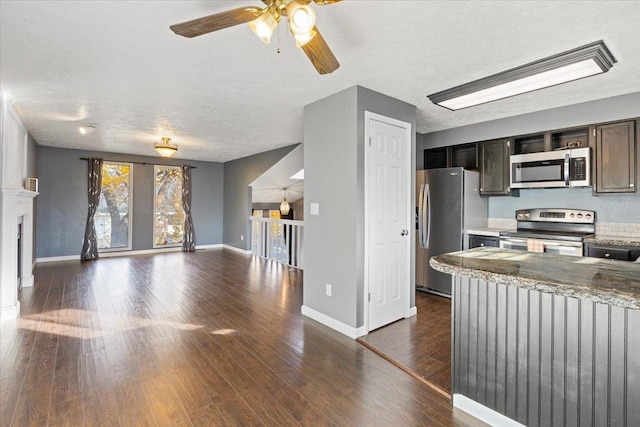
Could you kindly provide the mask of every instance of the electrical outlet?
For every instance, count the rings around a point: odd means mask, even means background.
[[[244,239],[244,235],[241,235],[241,241],[245,240]]]
[[[332,285],[327,283],[326,286],[326,295],[328,296],[332,296]]]

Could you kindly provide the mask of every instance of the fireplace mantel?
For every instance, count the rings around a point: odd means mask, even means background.
[[[18,251],[16,242],[18,231],[18,222],[22,217],[22,268],[20,274],[23,288],[33,286],[33,220],[34,216],[33,207],[33,200],[40,193],[20,188],[2,188],[0,193],[1,205],[0,272],[0,320],[15,318],[19,315],[18,286]]]

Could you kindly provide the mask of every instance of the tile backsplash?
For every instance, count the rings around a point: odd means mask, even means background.
[[[501,229],[505,230],[516,229],[517,223],[516,219],[506,218],[493,218],[489,217],[488,220],[488,227],[492,228]]]
[[[596,221],[596,235],[612,236],[619,237],[625,237],[640,238],[640,223],[625,223],[603,222]]]

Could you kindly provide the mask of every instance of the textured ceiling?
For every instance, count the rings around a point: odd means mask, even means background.
[[[180,145],[177,157],[196,160],[226,161],[303,141],[303,106],[353,85],[360,85],[418,106],[417,131],[427,132],[596,99],[640,91],[640,2],[490,1],[382,1],[347,0],[330,6],[316,6],[318,25],[342,66],[331,75],[319,76],[301,50],[295,48],[291,35],[281,30],[280,53],[276,53],[277,36],[269,47],[259,41],[245,24],[192,39],[175,36],[169,29],[169,25],[244,5],[262,5],[261,1],[0,1],[0,82],[2,90],[11,94],[28,123],[34,138],[42,145],[153,155],[153,142],[166,135]],[[603,39],[618,61],[610,73],[508,99],[455,112],[431,105],[426,95],[594,41]],[[78,133],[78,125],[89,122],[98,123],[98,131],[84,137]]]

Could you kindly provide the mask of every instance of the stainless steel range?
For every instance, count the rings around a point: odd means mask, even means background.
[[[500,233],[500,248],[566,255],[583,256],[583,239],[595,234],[595,212],[586,210],[562,209],[525,209],[516,211],[517,231],[505,231]]]

